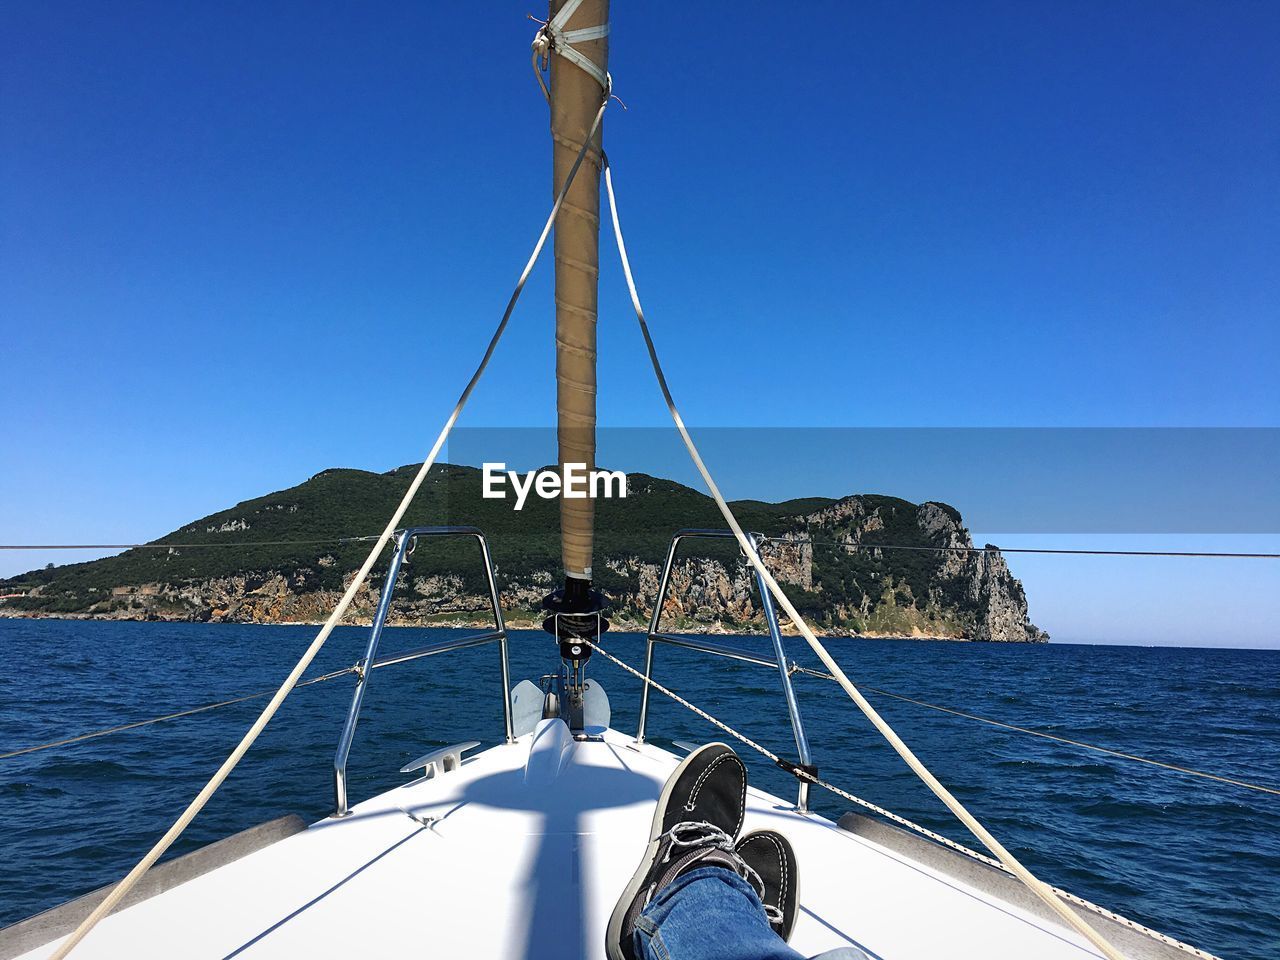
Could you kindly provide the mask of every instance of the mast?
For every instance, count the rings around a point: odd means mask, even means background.
[[[588,472],[595,469],[596,427],[596,348],[600,178],[603,158],[602,126],[597,131],[559,213],[554,233],[558,466],[563,480],[565,464],[583,464]],[[602,595],[592,589],[592,562],[594,531],[594,500],[567,498],[561,493],[560,508],[564,586],[543,600],[549,615],[543,627],[563,640],[572,635],[593,637],[608,625],[598,614],[603,607]],[[563,185],[606,94],[599,79],[571,57],[550,55],[550,118],[553,147],[553,194]],[[568,6],[569,19],[559,25],[564,32],[589,31],[585,38],[574,37],[571,48],[598,68],[601,77],[607,73],[609,0],[550,0],[549,18],[553,21]],[[576,644],[573,648],[585,663],[591,649]],[[561,656],[577,660],[564,642]]]

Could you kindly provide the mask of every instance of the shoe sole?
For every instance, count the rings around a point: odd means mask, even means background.
[[[656,860],[665,812],[670,801],[672,789],[682,774],[702,751],[715,746],[728,746],[721,743],[712,743],[703,746],[687,755],[669,776],[659,797],[651,825],[650,838],[644,854],[637,869],[617,903],[610,918],[606,935],[606,945],[608,960],[630,960],[621,948],[622,929],[628,910],[639,893],[644,881]]]

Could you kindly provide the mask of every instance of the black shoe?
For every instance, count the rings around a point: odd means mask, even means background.
[[[741,829],[744,817],[747,774],[743,761],[728,745],[718,742],[705,745],[690,753],[676,768],[667,780],[657,803],[652,823],[650,840],[655,841],[680,822],[701,822],[708,823],[724,832],[732,839],[736,839]]]
[[[761,899],[772,929],[784,940],[788,940],[793,929],[797,911],[799,886],[796,859],[789,841],[779,833],[771,831],[757,831],[742,837],[735,846],[735,850],[748,867],[756,874],[762,888]]]
[[[606,945],[609,960],[634,960],[632,937],[636,919],[659,891],[688,871],[700,866],[721,866],[747,876],[746,867],[732,845],[742,825],[745,809],[746,769],[740,758],[726,744],[714,743],[699,748],[684,759],[665,783],[652,820],[650,841],[636,871],[614,909],[607,928]]]

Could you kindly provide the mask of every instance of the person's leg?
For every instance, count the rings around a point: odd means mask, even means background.
[[[785,944],[798,909],[798,878],[793,850],[781,833],[762,831],[737,839],[743,823],[746,795],[746,770],[740,758],[724,743],[701,746],[679,764],[662,789],[652,820],[648,845],[637,869],[614,908],[605,934],[608,960],[805,960]],[[825,960],[866,960],[860,953],[837,951],[825,956]]]
[[[758,895],[751,885],[734,871],[721,867],[698,867],[681,876],[658,893],[636,921],[633,935],[635,955],[646,960],[804,960],[803,956],[790,948],[772,929]]]
[[[794,950],[776,933],[754,888],[734,871],[718,867],[702,867],[682,876],[658,894],[636,922],[634,937],[635,955],[644,960],[804,960],[803,955]],[[825,952],[811,960],[868,960],[866,954],[852,946]]]
[[[648,843],[641,861],[615,906],[606,930],[606,949],[609,960],[640,960],[634,949],[633,925],[656,895],[680,877],[702,867],[719,866],[735,872],[745,868],[733,845],[744,821],[746,790],[746,769],[740,758],[726,744],[712,743],[693,751],[678,765],[663,787],[654,811]]]

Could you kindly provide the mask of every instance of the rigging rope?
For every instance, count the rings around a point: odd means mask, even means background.
[[[1055,891],[1037,878],[984,827],[926,767],[851,681],[818,639],[758,555],[724,498],[704,462],[679,413],[663,372],[641,305],[622,234],[610,169],[607,163],[604,169],[605,183],[619,256],[633,306],[649,355],[654,372],[674,423],[695,465],[722,515],[757,574],[809,645],[848,695],[909,767],[967,828],[1016,876],[1057,914],[1111,960],[1124,960],[1123,956],[1105,937],[1067,905]]]
[[[584,643],[619,667],[757,752],[796,777],[830,792],[863,808],[946,847],[1011,876],[1018,876],[1003,863],[819,778],[812,772],[783,758],[613,655],[595,642],[585,638]],[[1045,885],[1058,897],[1161,942],[1190,953],[1204,960],[1220,960],[1216,956],[1123,916],[1060,888]]]
[[[57,747],[70,745],[170,720],[182,718],[268,696],[275,691],[267,690],[207,704],[149,719],[123,724],[49,742],[0,753],[0,760],[16,757]],[[334,679],[359,671],[356,665],[298,682],[295,689]]]
[[[316,637],[239,743],[208,782],[159,841],[51,955],[49,960],[63,960],[75,947],[119,902],[187,827],[225,780],[277,711],[342,618],[394,532],[434,463],[455,423],[488,365],[505,330],[525,284],[548,238],[569,189],[587,153],[587,149],[609,103],[607,89],[587,136],[558,194],[526,265],[520,275],[504,312],[475,371],[467,383],[426,458],[367,558]]]

